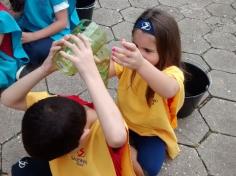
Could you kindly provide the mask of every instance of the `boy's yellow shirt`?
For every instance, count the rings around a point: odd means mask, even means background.
[[[113,165],[112,159],[109,151],[100,125],[99,124],[98,119],[93,125],[91,129],[91,133],[86,146],[81,146],[68,154],[54,160],[50,161],[50,166],[53,176],[69,176],[67,175],[74,176],[80,175],[103,176],[116,176],[115,169]],[[122,176],[130,176],[134,175],[131,165],[129,155],[128,144],[127,142],[123,152],[121,167],[122,169]]]
[[[116,176],[115,169],[113,165],[112,159],[109,151],[108,146],[105,140],[101,126],[97,119],[96,122],[92,125],[90,135],[88,140],[85,145],[75,149],[69,153],[65,155],[50,161],[50,168],[53,176],[76,176],[80,175],[93,176]],[[135,176],[130,156],[129,144],[127,140],[126,145],[122,147],[123,152],[121,158],[121,170],[122,176]],[[46,92],[38,92],[36,93],[29,93],[27,96],[27,107],[42,99],[51,96]]]
[[[169,67],[163,70],[164,73],[176,79],[178,83],[180,88],[176,95],[171,99],[170,105],[168,105],[168,100],[160,96],[156,92],[154,95],[151,106],[148,105],[146,99],[146,91],[148,87],[147,83],[142,78],[137,72],[131,84],[132,74],[133,71],[120,65],[115,64],[116,73],[119,79],[118,87],[117,92],[117,104],[129,128],[130,129],[142,136],[158,136],[166,143],[169,156],[172,158],[176,157],[180,151],[177,143],[177,139],[173,129],[177,127],[177,113],[183,104],[184,100],[184,83],[183,85],[184,78],[183,73],[178,67],[174,66]]]

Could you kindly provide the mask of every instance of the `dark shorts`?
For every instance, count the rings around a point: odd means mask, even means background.
[[[166,158],[166,144],[157,136],[141,136],[134,132],[130,130],[129,129],[130,144],[137,150],[138,156],[137,154],[137,159],[143,169],[147,172],[149,176],[156,176],[159,172]]]
[[[29,43],[23,44],[23,47],[26,52],[28,55],[30,59],[30,60],[29,64],[34,65],[32,66],[37,67],[41,65],[48,55],[53,41],[50,37],[46,38],[45,38],[34,41]]]

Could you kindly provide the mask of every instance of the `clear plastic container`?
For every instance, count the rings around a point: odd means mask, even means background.
[[[81,20],[80,24],[71,32],[76,35],[76,34],[81,33],[90,39],[92,51],[93,51],[95,62],[99,71],[100,74],[105,84],[106,85],[107,85],[108,79],[109,67],[110,59],[109,61],[110,56],[110,52],[107,47],[106,44],[107,39],[106,38],[106,33],[95,22],[88,20]],[[70,61],[66,59],[57,52],[53,58],[54,61],[59,70],[63,72],[66,75],[71,76],[75,75],[78,71],[71,61]],[[69,54],[71,51],[68,47],[64,46],[63,45],[62,50]]]
[[[106,46],[107,45],[103,45],[97,52],[94,56],[94,59],[99,72],[102,79],[105,85],[107,85],[108,84],[109,74],[110,56],[110,52]]]

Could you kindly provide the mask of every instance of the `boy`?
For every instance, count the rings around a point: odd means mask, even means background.
[[[127,131],[120,112],[105,87],[94,62],[90,45],[88,39],[80,35],[77,36],[71,36],[66,40],[62,40],[54,43],[47,58],[41,66],[21,79],[3,92],[1,99],[2,103],[10,107],[21,110],[26,110],[22,123],[22,137],[24,146],[26,150],[33,158],[50,161],[50,169],[53,176],[73,176],[77,175],[96,176],[102,175],[103,176],[130,176],[135,175],[132,166],[128,142]],[[88,90],[93,101],[96,112],[90,108],[79,104],[87,104],[76,96],[66,97],[55,96],[51,97],[46,93],[29,93],[32,88],[41,80],[55,70],[52,61],[52,57],[56,51],[60,50],[62,43],[72,50],[72,54],[67,54],[61,50],[60,53],[67,59],[71,60],[78,69],[81,76],[88,88]],[[74,44],[67,41],[70,37]]]

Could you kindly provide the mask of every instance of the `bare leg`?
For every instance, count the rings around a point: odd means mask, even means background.
[[[136,176],[145,176],[142,168],[137,160],[137,150],[133,147],[131,145],[130,149],[131,147],[131,157],[134,169]]]

